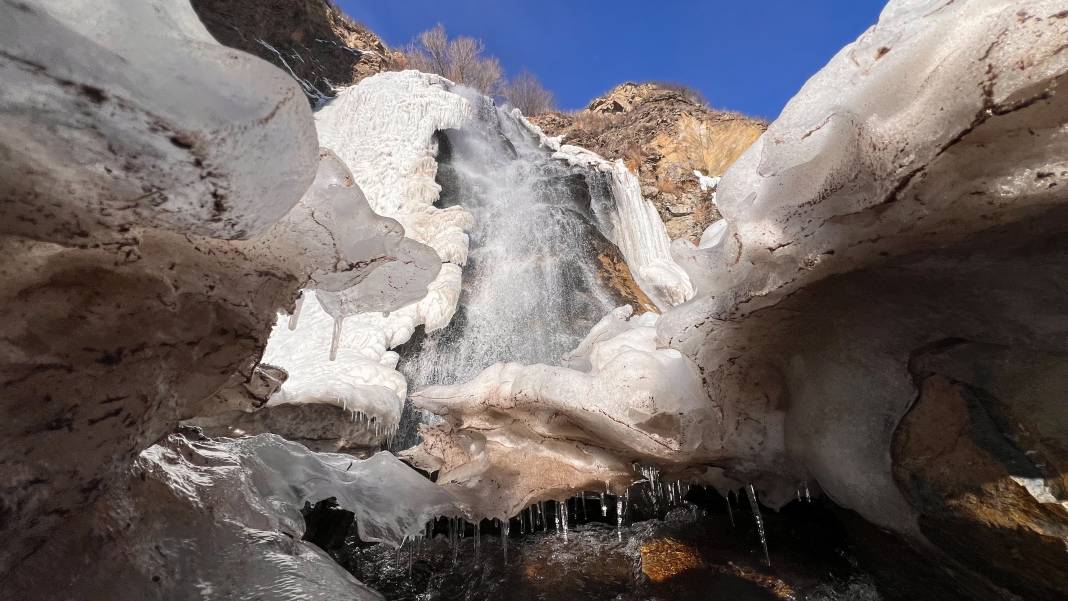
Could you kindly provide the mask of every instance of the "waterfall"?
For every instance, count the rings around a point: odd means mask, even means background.
[[[437,133],[438,183],[443,187],[437,206],[460,204],[474,217],[459,309],[448,327],[427,334],[417,333],[410,343],[397,349],[401,357],[398,369],[406,376],[410,391],[427,385],[461,383],[495,362],[557,363],[563,354],[573,349],[594,324],[614,307],[633,301],[605,284],[597,256],[618,251],[607,239],[614,200],[606,174],[551,157],[553,153],[525,123],[478,94],[465,95],[476,109],[474,119],[465,127]],[[430,417],[406,404],[394,449],[403,449],[416,443],[416,426]]]

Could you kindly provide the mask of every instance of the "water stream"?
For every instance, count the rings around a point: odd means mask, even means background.
[[[611,309],[627,301],[605,286],[598,271],[598,254],[615,250],[602,233],[608,228],[605,213],[612,205],[611,191],[601,173],[589,173],[551,158],[551,152],[509,114],[478,96],[468,98],[479,109],[472,126],[438,133],[438,182],[443,188],[439,202],[442,207],[460,203],[473,215],[475,223],[469,232],[471,248],[464,271],[460,308],[447,328],[428,334],[418,332],[411,342],[397,350],[402,357],[398,369],[406,376],[410,391],[427,385],[463,382],[497,361],[555,364],[564,353],[573,349],[593,325]],[[407,404],[393,450],[404,449],[416,443],[416,426],[429,418]]]

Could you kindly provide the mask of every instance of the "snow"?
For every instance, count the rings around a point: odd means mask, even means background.
[[[698,180],[701,191],[715,191],[721,179],[719,176],[708,176],[703,174],[698,170],[694,170],[693,173]]]
[[[434,180],[436,172],[434,133],[439,130],[460,128],[470,121],[472,108],[464,98],[450,91],[452,84],[443,78],[414,71],[379,73],[343,91],[317,112],[315,117],[321,145],[332,150],[348,165],[375,212],[398,220],[404,227],[406,235],[435,249],[443,260],[462,265],[466,262],[468,239],[463,230],[470,226],[470,215],[460,206],[442,209],[433,207],[441,188]]]

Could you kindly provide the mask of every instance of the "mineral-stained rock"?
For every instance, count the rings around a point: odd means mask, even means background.
[[[0,103],[0,247],[6,259],[0,264],[0,381],[4,386],[0,411],[0,536],[0,580],[40,549],[56,525],[85,510],[141,451],[172,429],[180,418],[200,415],[222,386],[244,387],[278,310],[290,306],[300,287],[310,284],[337,291],[353,286],[390,263],[403,231],[395,221],[374,217],[329,153],[319,154],[309,109],[295,82],[264,61],[215,44],[185,2],[51,2],[0,2]],[[424,294],[428,279],[411,273],[396,282],[404,294]],[[322,215],[351,226],[331,230],[333,223],[316,221]],[[302,199],[317,170],[325,177]],[[264,394],[249,380],[249,395]]]

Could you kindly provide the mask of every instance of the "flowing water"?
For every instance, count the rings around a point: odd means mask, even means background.
[[[599,280],[597,255],[609,244],[602,233],[609,222],[604,216],[613,201],[603,175],[583,172],[558,160],[509,114],[476,96],[469,99],[479,110],[472,126],[439,133],[438,182],[444,187],[438,205],[462,204],[473,216],[475,223],[469,232],[471,250],[464,270],[460,308],[448,327],[426,335],[420,333],[398,351],[401,355],[399,370],[406,376],[410,391],[427,385],[461,383],[497,361],[556,364],[562,355],[575,347],[594,324],[610,310],[626,301],[616,296]],[[416,443],[415,427],[428,417],[408,405],[392,449],[404,449]]]

